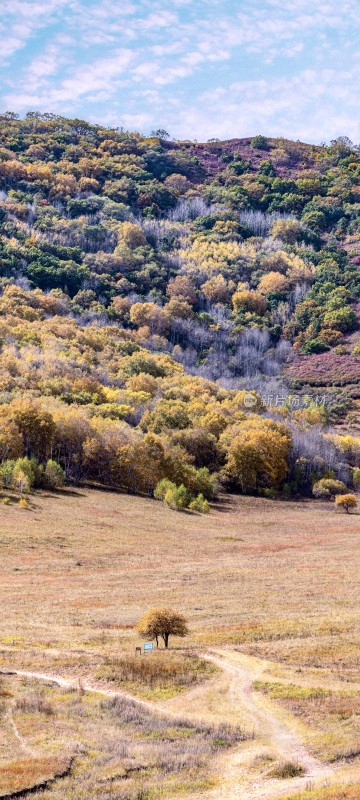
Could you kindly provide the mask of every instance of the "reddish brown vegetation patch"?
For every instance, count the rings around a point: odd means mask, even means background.
[[[48,783],[67,774],[71,767],[71,760],[59,757],[48,757],[26,758],[5,764],[0,767],[0,798],[6,798],[17,797],[34,789],[46,788]]]
[[[198,158],[206,174],[213,177],[225,170],[228,164],[226,157],[231,159],[236,152],[245,161],[251,160],[252,164],[251,171],[257,172],[261,162],[272,158],[272,150],[288,144],[293,145],[285,140],[281,140],[268,138],[269,147],[265,149],[254,148],[251,144],[252,138],[245,138],[199,143],[189,142],[183,143],[163,142],[166,148],[173,149],[186,147],[192,155]],[[317,151],[322,151],[320,147],[315,148],[301,142],[297,143],[299,156],[296,162],[287,164],[277,164],[278,175],[285,177],[295,177],[300,167],[310,168],[315,166],[316,161],[315,156]]]
[[[339,355],[332,352],[300,357],[298,361],[287,368],[286,372],[287,376],[299,383],[317,386],[323,386],[331,384],[341,386],[348,384],[360,382],[360,360],[354,358],[349,355]]]

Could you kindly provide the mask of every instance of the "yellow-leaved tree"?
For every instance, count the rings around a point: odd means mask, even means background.
[[[262,316],[266,310],[266,301],[264,297],[256,291],[248,290],[236,291],[232,296],[232,302],[235,312],[241,311],[246,312],[246,311],[255,313]]]
[[[273,293],[283,293],[288,289],[289,283],[286,277],[279,272],[272,271],[262,276],[258,286],[258,291],[262,294],[267,295]]]
[[[18,427],[15,423],[10,420],[4,418],[0,418],[0,460],[3,461],[7,459],[15,459],[21,456],[23,452],[23,439]]]
[[[274,223],[271,229],[271,234],[274,238],[278,238],[284,242],[288,244],[296,244],[301,234],[301,225],[299,221],[294,219],[277,219]]]
[[[342,508],[349,514],[350,510],[357,507],[357,500],[354,494],[349,493],[347,494],[340,494],[335,496],[335,502],[336,506]]]
[[[285,426],[280,423],[254,416],[236,426],[234,430],[230,427],[226,430],[220,440],[227,450],[225,470],[227,476],[245,492],[256,490],[260,488],[278,488],[286,477],[288,470],[287,458],[289,453],[291,441],[290,436]]]
[[[155,640],[158,647],[158,639],[162,637],[166,650],[168,647],[169,639],[170,635],[181,637],[187,636],[188,632],[187,622],[184,616],[178,612],[170,608],[154,608],[145,613],[136,626],[136,630],[141,637]]]

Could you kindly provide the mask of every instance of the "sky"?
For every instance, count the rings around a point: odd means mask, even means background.
[[[206,0],[35,0],[0,0],[0,111],[16,111],[21,117],[28,111],[52,112],[147,134],[158,128],[165,128],[173,138],[206,141],[213,137],[224,139],[262,134],[318,143],[346,134],[356,145],[360,140],[359,100],[360,28],[359,0]]]

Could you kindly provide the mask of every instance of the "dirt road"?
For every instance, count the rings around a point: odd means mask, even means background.
[[[208,795],[207,800],[259,800],[267,798],[277,798],[313,785],[317,787],[326,786],[333,772],[331,768],[315,759],[307,750],[293,726],[289,722],[278,705],[254,691],[252,687],[254,681],[260,678],[264,669],[262,662],[258,659],[252,659],[232,651],[217,651],[203,656],[225,671],[230,677],[230,693],[232,702],[243,716],[245,710],[248,720],[249,729],[253,728],[255,738],[251,744],[226,754],[222,758],[222,785]],[[304,774],[300,777],[285,779],[274,779],[265,777],[271,768],[270,758],[275,758],[277,762],[291,762],[302,767]]]
[[[238,714],[243,728],[245,718],[248,731],[253,732],[255,737],[218,757],[215,765],[220,777],[219,787],[201,795],[201,800],[267,800],[280,797],[311,786],[320,787],[328,785],[333,772],[331,768],[315,759],[305,747],[291,718],[275,702],[253,690],[253,682],[262,677],[266,663],[231,650],[217,650],[203,656],[219,667],[229,678],[229,693],[232,707]],[[56,684],[66,688],[77,688],[87,692],[93,692],[106,697],[124,697],[157,714],[165,713],[171,716],[174,712],[167,702],[161,704],[140,699],[128,693],[97,687],[86,681],[80,681],[51,674],[19,670],[15,672],[18,676]],[[291,762],[300,766],[304,770],[301,776],[288,779],[270,778],[269,773],[273,765],[280,762]],[[198,686],[198,703],[201,690]],[[204,706],[204,719],[207,711]]]

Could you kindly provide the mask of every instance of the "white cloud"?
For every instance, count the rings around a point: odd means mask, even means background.
[[[5,62],[15,53],[22,48],[23,44],[22,39],[12,36],[3,40],[1,44],[0,63]]]
[[[121,124],[126,128],[130,130],[135,130],[144,131],[151,123],[151,115],[147,113],[137,114],[125,114],[121,115]]]
[[[314,5],[312,0],[239,0],[235,5],[228,0],[120,0],[2,0],[0,10],[0,59],[11,67],[2,77],[7,90],[1,100],[1,105],[21,112],[33,108],[70,113],[99,120],[118,119],[121,108],[123,124],[141,129],[163,125],[176,135],[192,138],[229,137],[262,131],[316,140],[333,138],[338,131],[359,139],[356,104],[358,95],[356,30],[359,24],[358,0],[320,0]]]
[[[23,0],[3,0],[0,9],[0,63],[7,63],[17,51],[25,48],[30,38],[41,28],[49,26],[53,20],[53,15],[62,9],[68,4],[69,0],[49,0],[42,2],[26,2]]]
[[[159,12],[154,13],[138,21],[138,27],[144,30],[156,29],[161,28],[169,28],[178,24],[178,15],[168,10],[164,10]]]
[[[76,70],[73,76],[65,79],[59,83],[58,87],[43,90],[43,92],[26,92],[24,84],[22,93],[10,94],[6,96],[7,106],[19,110],[35,106],[42,109],[46,108],[53,108],[58,104],[71,104],[85,96],[94,100],[111,97],[116,91],[118,79],[126,73],[133,56],[132,52],[128,50],[118,50],[112,57],[99,59]],[[42,83],[42,74],[37,84],[34,74],[33,84],[38,91]]]
[[[44,52],[32,61],[27,70],[27,78],[26,83],[28,91],[38,91],[41,85],[47,82],[48,78],[58,72],[61,64],[64,60],[58,47],[54,45],[50,45]]]
[[[338,135],[349,135],[356,143],[360,137],[360,121],[358,115],[358,105],[351,89],[353,76],[350,71],[339,74],[334,70],[327,69],[319,73],[313,70],[306,70],[291,79],[281,78],[274,80],[261,79],[256,81],[247,80],[234,83],[227,89],[220,87],[214,92],[205,92],[198,100],[196,108],[192,106],[184,111],[179,122],[174,119],[174,128],[178,136],[186,138],[191,136],[191,130],[196,131],[201,140],[206,140],[210,134],[222,138],[242,137],[259,133],[318,142],[324,139],[328,140]],[[213,113],[218,106],[220,113]],[[341,107],[349,110],[340,112]]]
[[[172,43],[173,44],[168,43],[161,45],[154,45],[150,47],[150,52],[154,53],[155,55],[160,57],[165,56],[176,55],[182,52],[184,45],[179,41]]]

